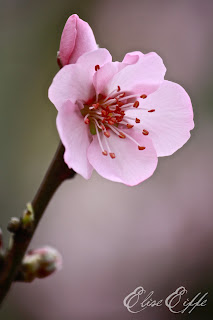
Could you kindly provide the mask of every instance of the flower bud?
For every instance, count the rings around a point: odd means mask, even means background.
[[[15,233],[19,230],[20,226],[20,219],[16,217],[12,217],[9,222],[7,227],[8,231],[13,232],[11,233]]]
[[[44,278],[61,269],[62,265],[62,258],[59,252],[55,249],[51,247],[47,246],[45,246],[45,247],[33,250],[31,250],[25,255],[20,272],[17,278],[17,280],[21,281],[30,282],[32,281],[36,278]]]
[[[27,207],[23,214],[22,219],[22,228],[25,230],[31,230],[33,228],[34,220],[34,211],[31,203],[27,203]]]
[[[98,48],[93,32],[88,23],[79,18],[77,14],[72,14],[68,19],[66,23],[62,33],[58,55],[58,60],[60,65],[63,66],[75,63],[81,55],[87,52],[95,50]]]

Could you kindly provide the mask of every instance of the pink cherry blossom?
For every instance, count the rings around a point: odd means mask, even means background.
[[[77,14],[72,14],[68,19],[66,23],[61,37],[60,46],[59,50],[58,57],[62,66],[76,62],[79,57],[83,54],[90,51],[96,50],[98,47],[96,43],[95,38],[93,32],[88,23],[79,18]]]
[[[49,98],[58,110],[57,127],[61,140],[65,147],[64,159],[67,165],[88,180],[94,168],[102,176],[110,180],[124,183],[131,186],[136,185],[151,176],[156,169],[158,156],[165,156],[170,155],[185,144],[190,136],[190,130],[194,128],[192,106],[189,96],[182,87],[175,83],[163,80],[166,70],[162,60],[156,53],[143,54],[139,52],[128,53],[121,62],[113,62],[110,53],[105,49],[98,49],[84,54],[77,60],[76,64],[68,65],[61,69],[55,77],[49,89]]]

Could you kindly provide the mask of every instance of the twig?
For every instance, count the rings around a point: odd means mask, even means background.
[[[0,274],[0,305],[7,294],[18,272],[24,256],[26,251],[35,232],[39,222],[47,206],[53,195],[62,182],[67,179],[73,178],[76,174],[73,170],[68,168],[63,159],[64,149],[63,145],[60,143],[55,155],[39,189],[32,202],[33,220],[32,227],[25,230],[22,228],[18,229],[16,233],[12,237],[12,243],[5,256],[5,259],[1,267]]]

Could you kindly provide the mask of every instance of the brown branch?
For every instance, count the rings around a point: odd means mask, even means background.
[[[17,231],[13,236],[12,241],[12,245],[8,250],[6,254],[5,259],[0,271],[0,305],[8,292],[18,272],[24,256],[26,251],[35,232],[39,222],[47,206],[53,195],[62,182],[67,179],[73,178],[76,174],[73,170],[68,168],[63,159],[64,149],[63,145],[60,143],[55,155],[39,189],[32,202],[32,207],[34,214],[34,220],[31,228],[25,229],[20,227]]]

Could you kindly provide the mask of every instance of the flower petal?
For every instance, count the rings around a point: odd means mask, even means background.
[[[128,64],[134,64],[138,62],[144,55],[142,52],[138,51],[134,51],[134,52],[127,53],[124,58],[122,62]]]
[[[87,71],[89,74],[93,76],[96,71],[95,68],[96,65],[99,65],[100,67],[107,63],[112,61],[112,57],[108,50],[104,48],[100,48],[91,52],[88,52],[80,56],[78,60],[77,59],[77,64],[81,64]]]
[[[108,94],[108,85],[111,80],[115,75],[117,73],[121,70],[126,67],[126,64],[118,62],[109,62],[105,64],[94,74],[93,79],[93,84],[95,88],[96,94],[97,95],[101,93],[101,94],[106,95]]]
[[[61,61],[63,66],[71,63],[75,63],[80,56],[85,53],[91,51],[96,50],[97,46],[95,38],[93,32],[88,23],[79,18],[77,14],[72,14],[68,19],[63,30],[61,38],[59,52]]]
[[[139,151],[137,145],[128,138],[121,139],[115,134],[111,134],[107,141],[110,145],[111,151],[115,153],[116,157],[115,159],[111,159],[109,155],[105,156],[102,155],[97,136],[94,136],[91,144],[88,150],[88,157],[89,161],[96,171],[103,177],[113,181],[120,182],[131,186],[136,185],[143,181],[152,175],[157,165],[157,156],[154,148],[150,139],[141,135],[141,133],[132,130],[131,135],[141,146],[145,146],[147,149]],[[104,146],[104,138],[102,134],[102,142]],[[128,134],[130,134],[130,130],[128,130]]]
[[[99,49],[94,51],[86,53],[79,58],[76,64],[67,65],[62,68],[55,76],[51,85],[49,89],[49,98],[54,105],[58,109],[63,105],[65,101],[70,100],[75,104],[77,100],[81,101],[86,102],[92,98],[95,94],[95,92],[92,81],[95,70],[96,64],[101,66],[106,63],[112,58],[109,52],[105,49]]]
[[[64,159],[67,164],[69,168],[73,168],[76,172],[82,175],[86,179],[90,179],[93,169],[87,159],[87,150],[90,144],[92,139],[90,134],[88,130],[88,126],[84,123],[83,118],[77,106],[68,100],[60,109],[58,113],[57,120],[57,128],[62,142],[65,147]]]
[[[192,130],[194,126],[193,117],[193,112],[190,98],[184,89],[178,84],[165,80],[159,89],[145,99],[140,99],[140,108],[155,109],[155,112],[150,113],[146,111],[141,111],[138,107],[134,112],[135,117],[141,118],[141,122],[138,126],[142,129],[145,129],[149,131],[149,136],[152,140],[158,156],[167,156],[172,154],[184,145],[190,137],[190,130]],[[129,111],[129,115],[133,116],[133,111]]]
[[[108,92],[115,90],[119,85],[122,91],[138,93],[139,94],[144,94],[148,95],[158,89],[158,87],[162,84],[166,70],[162,60],[156,53],[150,53],[142,56],[138,61],[138,63],[130,64],[115,75],[112,80],[108,87]]]

